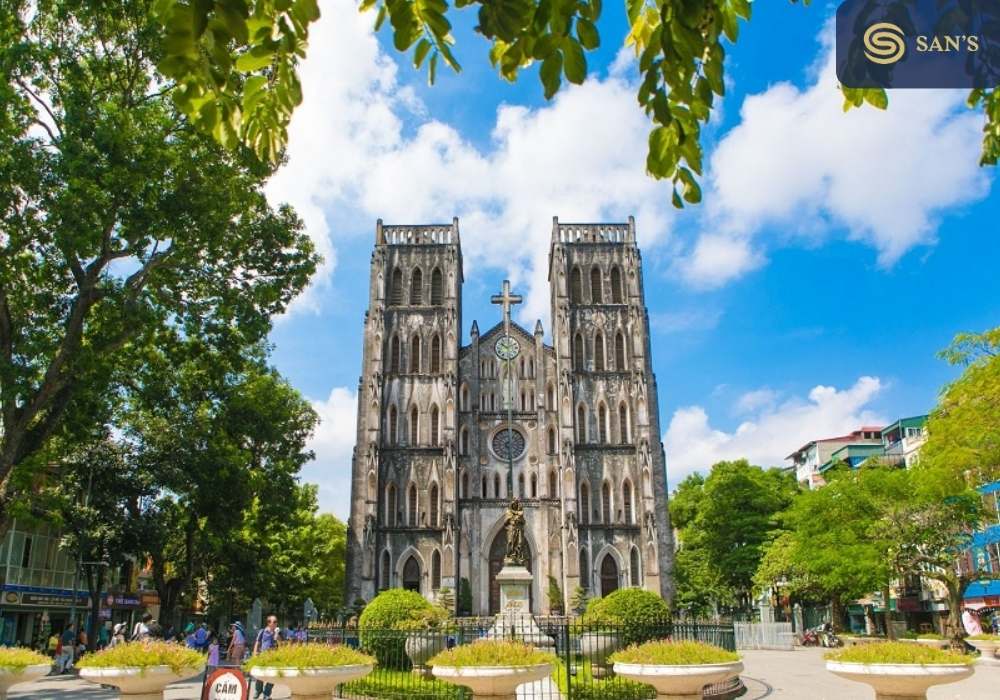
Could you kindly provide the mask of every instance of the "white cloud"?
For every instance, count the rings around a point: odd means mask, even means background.
[[[301,478],[305,482],[318,484],[321,510],[334,513],[338,517],[346,521],[350,511],[351,479],[351,461],[356,435],[357,395],[345,387],[338,387],[333,389],[325,400],[311,400],[311,404],[320,417],[320,423],[307,447],[315,452],[316,458],[302,469]]]
[[[945,210],[980,199],[988,194],[989,177],[978,165],[982,116],[964,107],[965,92],[941,90],[898,90],[891,93],[888,111],[865,107],[844,113],[834,69],[831,27],[823,31],[824,47],[811,84],[803,90],[784,82],[744,99],[739,123],[725,134],[710,159],[704,230],[690,253],[679,261],[678,270],[688,282],[697,287],[717,287],[761,265],[764,249],[794,239],[819,240],[834,233],[846,232],[847,237],[874,247],[881,266],[890,266],[914,246],[934,243],[940,216]],[[781,240],[764,241],[763,228],[781,231]]]
[[[868,407],[884,387],[878,377],[862,376],[851,387],[843,389],[819,385],[810,391],[807,399],[793,398],[780,403],[764,402],[752,411],[753,415],[743,422],[731,433],[712,427],[707,412],[700,406],[691,406],[678,409],[672,417],[664,439],[669,480],[673,486],[694,471],[707,472],[715,462],[743,458],[762,466],[783,466],[785,456],[809,440],[847,433],[863,425],[884,424],[886,419]]]
[[[738,414],[748,414],[763,408],[773,406],[777,400],[779,395],[775,390],[766,387],[743,393],[737,400],[734,408]]]
[[[644,170],[649,122],[635,103],[634,90],[621,64],[605,78],[590,77],[582,86],[565,88],[554,102],[537,109],[508,105],[499,107],[487,149],[474,146],[447,122],[427,117],[411,93],[400,86],[396,65],[381,49],[371,30],[373,15],[358,13],[356,2],[331,0],[311,33],[309,54],[302,71],[304,98],[290,126],[289,164],[275,177],[268,191],[274,201],[290,201],[304,217],[309,232],[328,260],[298,307],[317,307],[332,273],[337,251],[348,232],[373,231],[376,217],[394,223],[442,222],[460,216],[467,280],[481,265],[501,266],[528,297],[520,315],[528,322],[548,315],[547,260],[553,214],[564,221],[621,220],[635,213],[641,242],[646,247],[663,238],[672,216],[667,186],[648,177]]]

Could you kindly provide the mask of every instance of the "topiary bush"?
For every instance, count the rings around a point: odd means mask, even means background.
[[[631,588],[618,590],[605,597],[591,599],[581,620],[585,631],[604,629],[615,631],[623,645],[638,643],[664,636],[670,626],[670,611],[666,602],[658,594],[642,589]]]
[[[405,651],[406,629],[413,627],[413,621],[433,614],[433,606],[419,593],[402,589],[389,589],[380,593],[367,604],[359,618],[359,637],[362,648],[376,657],[380,666],[388,668],[407,669],[410,665]]]

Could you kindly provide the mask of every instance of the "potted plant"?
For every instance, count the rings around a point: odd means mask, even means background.
[[[405,646],[408,635],[407,627],[424,614],[433,614],[433,605],[417,592],[401,589],[388,589],[378,594],[365,607],[359,619],[358,629],[361,646],[364,651],[375,656],[380,667],[402,670],[407,670],[410,666]]]
[[[112,685],[119,688],[122,698],[133,700],[160,700],[167,685],[184,680],[202,672],[206,662],[205,655],[174,643],[159,641],[143,641],[123,644],[84,656],[76,663],[81,678],[96,684]]]
[[[957,682],[972,675],[974,657],[915,644],[887,642],[885,643],[849,648],[826,654],[826,669],[841,677],[870,685],[875,690],[876,698],[891,698],[895,700],[917,700],[926,698],[927,689],[935,685]]]
[[[917,636],[917,642],[924,645],[940,649],[946,649],[949,645],[948,639],[942,635],[935,633],[922,633]]]
[[[703,642],[659,640],[631,646],[610,656],[615,672],[619,677],[653,686],[657,693],[658,700],[701,700],[703,687],[709,684],[720,683],[738,676],[743,667],[739,657],[736,653]]]
[[[30,682],[47,675],[51,669],[52,662],[50,658],[34,651],[25,648],[15,647],[0,648],[0,700],[6,700],[8,690],[11,686]]]
[[[467,687],[472,691],[474,699],[486,698],[512,700],[516,699],[516,688],[522,684],[534,682],[550,676],[557,659],[552,653],[539,651],[530,645],[512,641],[481,640],[442,652],[428,661],[434,676],[446,682]]]
[[[665,636],[670,615],[668,606],[658,594],[640,589],[620,589],[603,598],[595,598],[588,603],[586,611],[581,618],[581,633],[579,639],[581,652],[590,662],[592,675],[597,679],[608,674],[607,660],[612,653],[627,645],[644,642],[652,637]],[[664,626],[662,630],[653,628]]]
[[[1000,636],[991,634],[979,634],[965,638],[966,642],[977,649],[983,658],[992,658],[996,656],[997,649],[1000,648]]]
[[[428,660],[445,649],[447,644],[447,627],[451,618],[447,610],[437,605],[415,612],[410,619],[402,621],[396,624],[396,628],[407,632],[404,648],[413,668],[413,672],[419,675],[430,677],[430,672],[426,665]]]
[[[337,685],[361,678],[372,671],[376,662],[375,658],[342,645],[328,645],[320,643],[285,645],[254,655],[243,667],[254,679],[286,686],[291,693],[292,700],[302,700],[322,698],[329,699]]]

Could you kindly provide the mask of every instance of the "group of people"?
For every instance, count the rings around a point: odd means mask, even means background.
[[[255,655],[278,647],[284,644],[293,644],[304,643],[308,641],[308,635],[306,629],[301,624],[297,627],[290,625],[283,631],[278,625],[277,616],[269,615],[266,619],[266,625],[257,632],[252,649],[251,654]],[[230,625],[230,640],[227,649],[227,662],[234,665],[241,664],[247,653],[247,636],[241,623],[237,621]],[[265,699],[270,699],[273,689],[273,684],[255,680],[255,687],[254,700]]]

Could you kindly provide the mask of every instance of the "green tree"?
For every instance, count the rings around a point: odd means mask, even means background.
[[[261,188],[271,171],[243,148],[226,150],[195,129],[171,99],[172,86],[156,66],[163,57],[162,33],[151,12],[152,1],[80,2],[76,0],[15,1],[0,4],[0,213],[0,454],[0,508],[11,499],[12,471],[40,469],[52,455],[44,453],[53,436],[80,441],[112,416],[114,399],[131,379],[123,369],[128,357],[177,338],[197,339],[220,354],[266,337],[271,321],[305,285],[318,260],[297,216],[288,208],[271,208]]]
[[[148,358],[137,378],[127,414],[126,434],[136,446],[137,456],[157,477],[160,497],[143,511],[143,553],[152,563],[152,577],[161,599],[161,620],[173,622],[181,601],[192,596],[195,580],[217,580],[216,587],[238,578],[243,590],[266,592],[258,562],[274,554],[262,539],[240,543],[241,533],[247,533],[247,512],[257,533],[278,532],[296,517],[297,510],[315,506],[315,495],[306,507],[298,496],[296,478],[300,467],[313,456],[304,447],[318,418],[306,400],[257,357],[233,362],[188,344],[173,357],[165,353]]]
[[[754,575],[758,568],[766,545],[778,525],[777,517],[791,502],[798,488],[793,477],[777,469],[764,469],[751,465],[745,460],[715,463],[707,478],[690,476],[680,485],[672,501],[672,515],[680,533],[681,548],[675,560],[678,604],[691,606],[698,612],[705,612],[712,603],[750,609]]]

